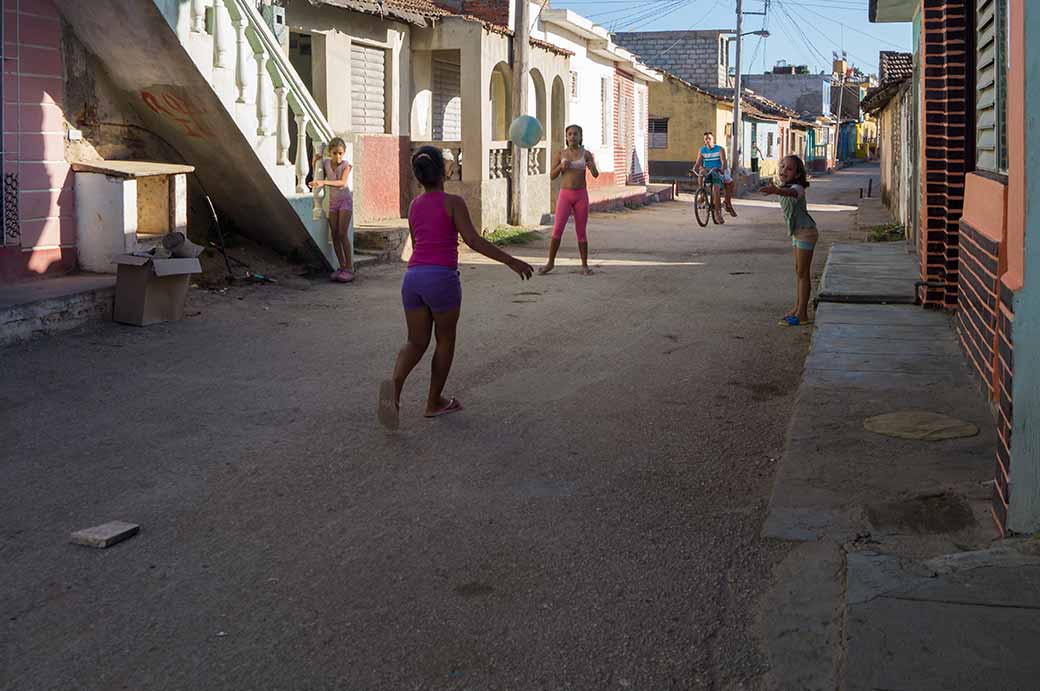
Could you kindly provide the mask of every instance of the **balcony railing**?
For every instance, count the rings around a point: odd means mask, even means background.
[[[489,151],[489,180],[508,178],[511,172],[512,160],[512,151],[510,142],[497,141],[499,142],[492,142]]]

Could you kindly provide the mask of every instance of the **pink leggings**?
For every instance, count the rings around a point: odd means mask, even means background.
[[[571,189],[561,188],[555,211],[555,217],[552,238],[561,239],[572,209],[574,213],[577,239],[579,243],[587,243],[587,224],[589,212],[589,199],[587,189]]]

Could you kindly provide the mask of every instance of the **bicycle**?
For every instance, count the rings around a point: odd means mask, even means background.
[[[702,227],[706,227],[709,221],[717,223],[715,213],[721,214],[721,208],[717,210],[713,208],[711,191],[705,181],[706,171],[702,169],[701,171],[693,170],[688,171],[688,175],[692,177],[696,177],[698,181],[697,186],[694,192],[694,214],[698,224]]]

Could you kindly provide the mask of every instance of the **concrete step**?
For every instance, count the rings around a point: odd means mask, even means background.
[[[50,334],[73,328],[92,320],[106,320],[111,318],[114,302],[116,277],[112,275],[96,274],[77,274],[63,277],[26,281],[0,287],[0,347],[26,340],[37,334]]]
[[[407,219],[394,219],[386,221],[380,225],[354,226],[354,246],[358,254],[364,253],[382,257],[381,261],[399,261],[405,253],[409,244],[409,239]]]
[[[648,204],[675,199],[672,185],[655,184],[647,186],[630,186],[601,188],[590,191],[590,212],[616,211],[626,208],[644,206]]]

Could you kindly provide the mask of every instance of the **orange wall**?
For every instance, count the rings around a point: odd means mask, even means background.
[[[1004,242],[1006,228],[1005,223],[1007,186],[1002,183],[974,173],[968,173],[965,182],[965,199],[962,219],[974,228],[996,242]]]
[[[1023,72],[1025,61],[1025,24],[1023,20],[1026,2],[1034,0],[1009,0],[1010,22],[1010,45],[1007,104],[1007,139],[1009,163],[1007,201],[1007,238],[1006,242],[1007,270],[1001,280],[1012,290],[1019,290],[1023,284],[1024,262],[1024,244],[1026,209],[1025,190],[1025,76]]]

